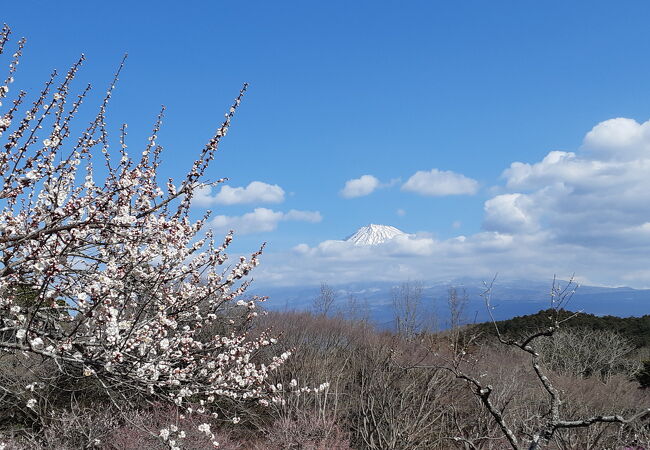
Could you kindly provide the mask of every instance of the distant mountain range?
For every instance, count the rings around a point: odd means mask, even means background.
[[[572,310],[579,310],[599,316],[608,315],[624,317],[650,314],[650,289],[635,289],[627,287],[616,287],[580,286],[566,306]],[[443,328],[448,321],[447,297],[450,288],[455,287],[460,294],[467,293],[464,315],[465,322],[483,322],[489,319],[485,303],[481,295],[485,291],[484,280],[467,278],[449,280],[422,280],[422,317],[434,317],[439,327]],[[505,320],[520,315],[533,314],[551,306],[550,299],[552,280],[496,280],[492,289],[491,302],[496,320]],[[362,309],[377,325],[389,327],[393,320],[393,292],[400,283],[380,282],[359,282],[342,285],[330,285],[336,292],[335,310],[344,315],[349,314],[351,309]],[[268,296],[267,309],[310,310],[319,292],[319,286],[295,286],[291,287],[272,287],[250,290],[254,294]],[[344,240],[360,246],[379,245],[400,236],[412,236],[394,227],[385,225],[370,224],[361,228]]]
[[[624,317],[650,314],[650,289],[635,289],[627,287],[602,287],[585,285],[579,287],[566,306],[569,309],[582,311],[599,316],[608,315]],[[459,293],[465,292],[468,298],[464,314],[465,322],[483,322],[489,319],[486,307],[481,295],[485,290],[482,279],[461,278],[452,280],[430,282],[422,281],[422,316],[434,316],[439,326],[443,328],[448,321],[448,311],[447,300],[449,287],[455,287]],[[552,281],[526,280],[497,280],[493,285],[492,296],[493,314],[497,320],[505,320],[519,315],[532,314],[550,307],[550,293]],[[344,315],[349,313],[351,300],[359,308],[366,308],[370,319],[381,326],[390,326],[393,318],[392,293],[401,283],[377,282],[359,282],[342,285],[329,285],[336,291],[336,299],[334,309]],[[266,307],[270,309],[308,310],[312,308],[313,302],[318,295],[320,286],[296,286],[292,287],[272,287],[250,290],[255,294],[269,296]]]

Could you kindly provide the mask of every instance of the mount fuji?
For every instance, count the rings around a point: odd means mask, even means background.
[[[355,233],[345,239],[346,242],[350,242],[357,246],[372,245],[377,245],[385,242],[398,236],[408,236],[408,234],[394,227],[385,225],[370,224],[370,225],[359,228]]]

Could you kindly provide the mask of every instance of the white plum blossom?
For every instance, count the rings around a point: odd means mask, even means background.
[[[266,333],[254,338],[241,331],[244,327],[230,327],[236,317],[254,320],[257,300],[239,301],[248,286],[247,276],[258,264],[262,249],[226,265],[232,232],[219,241],[210,230],[203,232],[209,217],[195,221],[190,218],[191,198],[198,187],[216,185],[203,180],[247,88],[245,84],[223,120],[180,181],[158,181],[161,149],[156,142],[164,114],[160,112],[150,138],[135,158],[129,157],[125,143],[126,127],[121,130],[117,155],[111,155],[105,113],[119,70],[95,118],[79,137],[71,137],[71,122],[87,93],[72,94],[72,82],[84,60],[83,55],[57,84],[53,79],[30,107],[16,101],[7,112],[0,109],[0,133],[3,150],[0,154],[0,293],[0,351],[24,357],[50,358],[63,376],[93,376],[101,386],[113,386],[185,408],[200,400],[201,410],[214,415],[215,398],[224,397],[234,400],[270,398],[269,376],[291,356],[288,351],[263,364],[257,359],[261,348],[277,342]],[[224,330],[219,335],[200,332],[211,328]],[[166,427],[159,432],[162,439],[172,438]],[[7,97],[8,88],[0,85],[0,98]],[[202,430],[212,438],[209,424],[202,424]],[[64,104],[70,106],[70,115],[61,113]],[[20,50],[12,63],[12,77]],[[24,398],[23,391],[14,393],[16,398]],[[28,406],[32,408],[37,400],[29,399]]]
[[[210,435],[211,433],[211,425],[207,423],[202,423],[197,427],[198,431],[205,433],[206,435]]]
[[[44,344],[43,340],[39,337],[37,337],[30,341],[32,348],[39,350],[44,348]]]

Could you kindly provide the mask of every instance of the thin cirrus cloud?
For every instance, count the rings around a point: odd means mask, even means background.
[[[479,185],[477,181],[452,171],[442,171],[435,168],[428,171],[418,171],[407,180],[402,186],[402,190],[416,193],[426,196],[472,195],[476,194]]]
[[[285,221],[298,221],[316,223],[322,221],[322,215],[317,211],[305,211],[293,209],[287,212],[275,211],[267,208],[259,207],[248,213],[238,216],[217,215],[211,221],[211,227],[218,231],[224,231],[235,230],[240,234],[249,234],[259,232],[267,232],[275,230],[280,222]]]
[[[194,205],[207,207],[215,204],[224,205],[231,205],[257,203],[282,203],[285,198],[285,192],[280,186],[268,184],[260,181],[253,181],[245,187],[233,187],[226,185],[222,186],[216,194],[212,195],[212,188],[208,186],[197,190],[192,200]]]
[[[346,181],[344,188],[340,192],[341,196],[345,198],[354,198],[369,195],[382,185],[377,178],[371,175],[364,175],[359,178],[353,179]]]

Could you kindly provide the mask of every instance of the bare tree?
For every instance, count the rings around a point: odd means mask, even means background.
[[[460,294],[459,293],[456,287],[450,287],[448,290],[448,296],[447,301],[450,315],[449,332],[454,354],[458,352],[459,348],[463,345],[461,341],[462,333],[461,327],[463,320],[464,311],[468,301],[468,296],[464,288]]]
[[[495,329],[499,343],[516,352],[528,357],[533,379],[538,382],[545,396],[544,400],[536,401],[521,410],[519,421],[515,421],[507,410],[516,391],[512,391],[510,397],[503,392],[498,393],[490,382],[491,376],[478,367],[479,360],[474,349],[477,336],[472,336],[457,350],[453,352],[449,358],[443,357],[438,349],[432,349],[432,353],[439,362],[427,366],[436,369],[443,368],[468,385],[480,404],[489,414],[511,448],[518,450],[522,449],[537,450],[543,448],[562,433],[568,430],[582,430],[600,424],[616,424],[627,426],[645,417],[650,417],[650,405],[640,405],[636,411],[626,417],[619,413],[601,414],[595,413],[579,418],[568,418],[564,415],[570,413],[565,392],[558,388],[552,377],[545,367],[540,350],[540,340],[545,339],[553,339],[563,328],[563,324],[575,316],[562,316],[560,312],[573,295],[577,286],[572,280],[563,286],[554,281],[551,293],[551,301],[553,314],[548,325],[519,338],[512,338],[502,335],[492,315],[491,292],[493,283],[487,284],[483,296]],[[471,440],[462,435],[455,438],[457,442],[462,442],[470,448],[479,448],[476,443],[489,438],[481,435]],[[516,386],[524,377],[519,375],[508,386]],[[426,367],[422,363],[413,367]]]
[[[482,405],[488,410],[513,449],[537,450],[546,446],[558,431],[570,429],[586,428],[596,424],[618,423],[624,425],[650,415],[650,405],[646,405],[635,414],[626,418],[619,414],[598,414],[579,419],[563,418],[561,413],[562,393],[556,387],[543,366],[541,356],[537,349],[538,340],[542,338],[553,338],[563,324],[574,316],[561,319],[559,313],[570,299],[578,286],[571,280],[563,286],[554,280],[551,292],[551,303],[554,314],[550,319],[549,326],[518,339],[507,338],[502,335],[492,315],[491,293],[492,283],[488,284],[483,295],[499,341],[503,345],[516,349],[530,356],[530,362],[534,373],[547,396],[548,404],[547,409],[527,420],[536,423],[535,431],[526,440],[517,435],[517,430],[504,418],[504,412],[492,401],[493,387],[483,382],[477,377],[469,375],[461,369],[462,357],[457,359],[457,363],[450,369],[457,377],[464,380],[471,386],[474,393],[480,400]]]
[[[319,315],[326,316],[330,313],[331,310],[336,298],[336,294],[335,290],[330,287],[326,282],[321,282],[320,286],[320,290],[318,296],[314,299],[313,304],[313,308],[315,313]]]
[[[408,281],[402,283],[391,291],[395,325],[398,335],[412,338],[422,331],[423,319],[423,286],[421,281]]]
[[[367,298],[359,299],[359,297],[356,293],[349,292],[347,298],[345,316],[348,320],[359,321],[364,323],[368,323],[370,319],[370,309]]]

